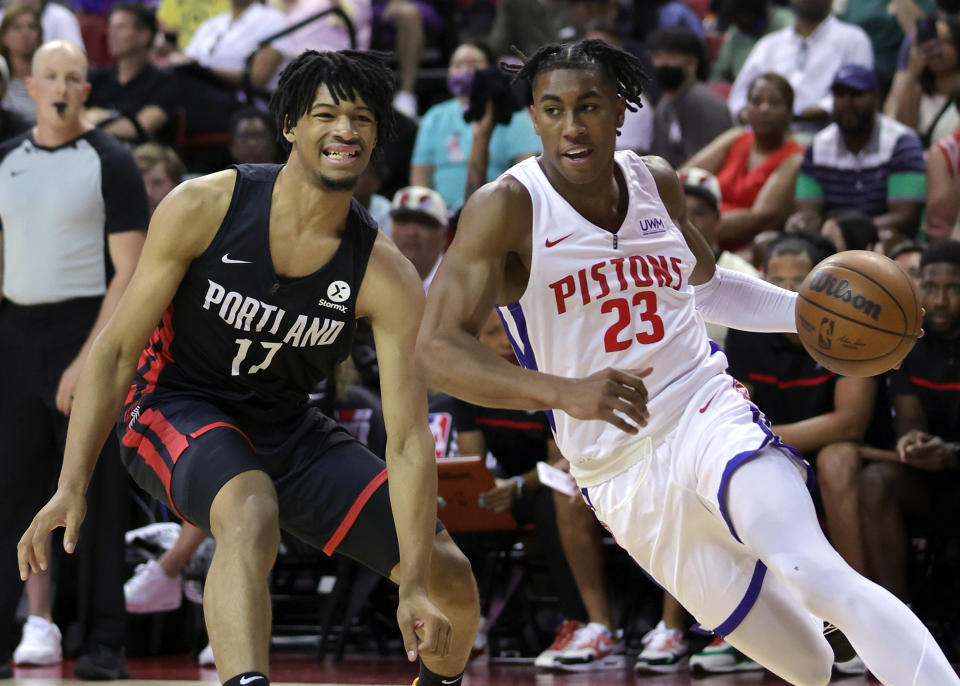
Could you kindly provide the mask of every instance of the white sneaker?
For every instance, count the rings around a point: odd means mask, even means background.
[[[131,613],[148,613],[168,611],[178,609],[182,601],[182,579],[179,575],[173,578],[169,577],[154,559],[138,565],[133,576],[124,585],[124,592],[127,611]]]
[[[625,643],[620,636],[614,636],[603,624],[592,622],[576,631],[568,644],[554,660],[554,666],[561,669],[571,671],[582,671],[586,669],[611,669],[621,667],[623,663],[623,654],[625,650]]]
[[[740,652],[720,637],[717,637],[706,647],[702,651],[690,657],[689,664],[691,671],[695,673],[724,673],[754,671],[761,671],[763,667]]]
[[[678,671],[686,667],[689,659],[689,646],[680,630],[668,628],[662,619],[657,625],[642,638],[644,648],[637,658],[634,669],[638,672],[645,672],[668,673]]]
[[[55,624],[39,616],[29,616],[23,628],[22,638],[13,655],[13,662],[18,665],[52,665],[62,661],[61,632]]]
[[[565,619],[557,626],[555,638],[551,645],[537,656],[534,662],[536,668],[543,669],[549,669],[555,666],[555,660],[567,646],[570,642],[577,630],[584,626],[579,621],[571,619]]]
[[[868,669],[859,656],[855,655],[852,659],[842,662],[834,662],[834,670],[839,674],[846,675],[865,675]]]
[[[215,667],[215,661],[212,646],[209,642],[206,647],[202,650],[198,656],[198,663],[204,667]]]
[[[418,105],[416,95],[407,91],[397,91],[394,96],[393,107],[402,114],[415,121],[419,120],[418,119],[417,109]]]

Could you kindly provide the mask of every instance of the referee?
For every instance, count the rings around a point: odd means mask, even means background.
[[[22,588],[15,556],[18,537],[53,490],[62,459],[67,421],[79,372],[93,339],[109,318],[131,276],[142,246],[149,217],[144,186],[132,157],[118,141],[80,120],[88,90],[86,57],[76,45],[65,41],[50,41],[37,50],[26,86],[37,107],[37,127],[0,145],[0,248],[2,252],[0,315],[0,589],[0,676],[9,675],[15,613]],[[91,483],[90,509],[84,522],[77,551],[78,620],[83,647],[73,670],[78,678],[114,679],[128,676],[124,653],[123,540],[127,485],[118,457],[116,441],[108,441]]]

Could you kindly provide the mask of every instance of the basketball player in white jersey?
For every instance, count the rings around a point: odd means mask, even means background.
[[[816,685],[829,683],[834,655],[823,633],[823,619],[837,625],[881,682],[896,686],[946,686],[960,681],[922,622],[891,594],[855,573],[824,539],[808,492],[807,464],[772,433],[764,417],[727,373],[725,355],[706,337],[704,320],[746,330],[794,333],[795,295],[752,277],[717,268],[709,248],[686,218],[683,190],[674,170],[661,159],[614,151],[625,108],[639,103],[643,75],[638,60],[600,41],[541,47],[518,72],[533,88],[532,118],[545,152],[518,165],[471,196],[430,293],[417,347],[431,386],[476,404],[551,412],[555,435],[587,502],[623,548],[705,626],[792,684]],[[497,304],[524,370],[508,364],[475,340],[492,304]]]

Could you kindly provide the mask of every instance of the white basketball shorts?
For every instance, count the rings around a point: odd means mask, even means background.
[[[744,463],[766,451],[774,451],[795,464],[802,477],[812,486],[812,471],[802,456],[771,432],[768,421],[747,396],[742,386],[726,373],[713,377],[692,397],[676,426],[658,446],[644,440],[636,448],[644,454],[631,468],[598,485],[580,490],[600,521],[649,576],[678,600],[703,627],[722,637],[733,631],[748,613],[760,592],[766,568],[738,537],[727,512],[727,490],[731,476]]]

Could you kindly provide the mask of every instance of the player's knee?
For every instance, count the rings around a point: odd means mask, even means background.
[[[848,492],[856,485],[860,468],[860,463],[857,444],[849,442],[829,444],[819,451],[816,462],[817,466],[818,480],[822,489],[834,492]]]
[[[861,471],[859,477],[860,497],[861,505],[867,514],[885,510],[894,503],[895,497],[896,484],[903,470],[899,464],[887,462],[872,462],[864,467]]]
[[[249,495],[242,499],[228,512],[221,513],[216,522],[212,519],[211,528],[218,545],[242,544],[245,548],[269,555],[272,551],[274,557],[279,545],[280,537],[278,502],[273,498],[257,495]]]
[[[435,572],[434,581],[431,585],[431,594],[440,605],[446,607],[454,607],[466,612],[474,610],[479,614],[479,600],[476,582],[469,560],[449,538],[438,536],[432,555]]]
[[[774,572],[788,587],[799,603],[815,616],[823,618],[832,616],[840,604],[858,602],[846,593],[837,593],[837,588],[845,586],[844,581],[849,574],[856,574],[838,557],[834,559],[825,559],[821,556],[816,556],[792,553],[787,553],[775,556],[768,562]]]
[[[799,666],[799,673],[792,675],[791,682],[800,686],[825,686],[830,683],[832,677],[833,661],[832,652],[827,656],[818,657],[818,659],[805,661],[803,665]]]

